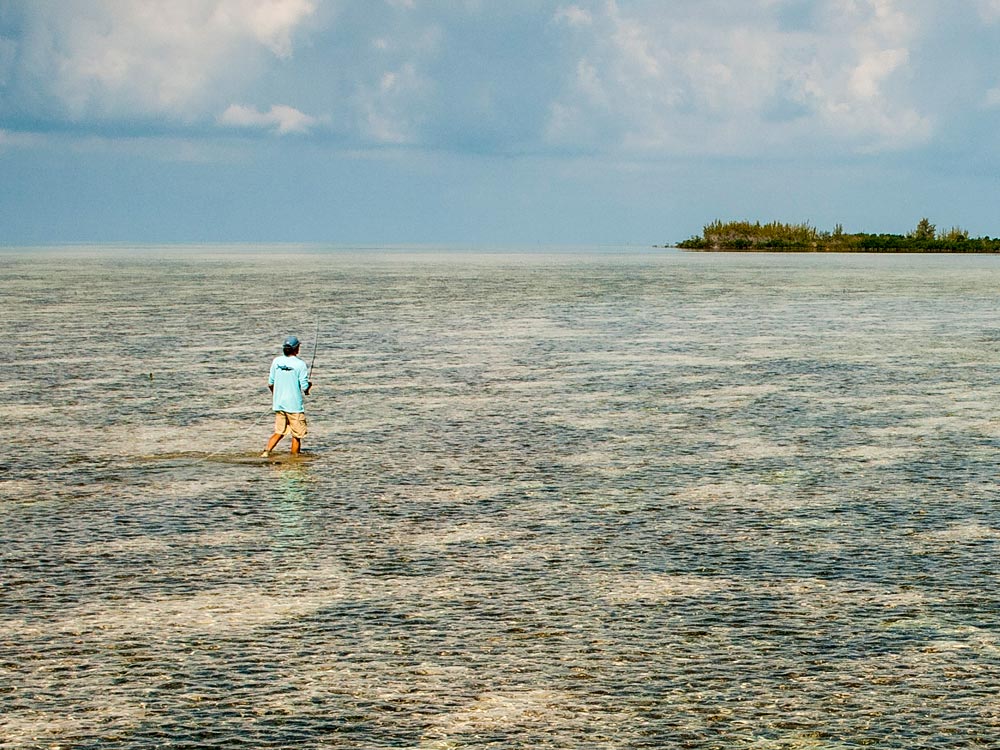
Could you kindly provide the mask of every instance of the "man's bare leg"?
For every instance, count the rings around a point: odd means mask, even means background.
[[[298,455],[300,452],[301,444],[301,440],[293,436],[291,439],[291,455]]]
[[[280,433],[274,433],[269,440],[266,448],[263,455],[265,456],[271,452],[282,438],[284,434]]]

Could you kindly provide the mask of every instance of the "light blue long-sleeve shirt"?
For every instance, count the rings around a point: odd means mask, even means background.
[[[273,410],[291,413],[304,413],[304,404],[303,393],[309,387],[308,374],[308,366],[304,361],[296,356],[278,356],[272,361],[269,377],[269,385],[273,386]]]

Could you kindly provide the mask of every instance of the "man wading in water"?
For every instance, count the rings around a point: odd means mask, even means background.
[[[309,369],[306,363],[298,357],[300,342],[295,336],[290,336],[283,342],[283,355],[274,358],[270,368],[268,386],[273,395],[273,410],[275,414],[275,423],[274,432],[260,457],[266,458],[285,434],[291,434],[291,455],[298,455],[301,447],[301,440],[307,433],[307,425],[304,412],[304,396],[309,394],[311,384],[308,379]]]

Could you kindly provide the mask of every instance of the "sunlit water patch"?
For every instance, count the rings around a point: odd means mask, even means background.
[[[711,255],[613,251],[478,253],[303,248],[114,250],[0,251],[0,340],[8,370],[0,385],[8,446],[0,455],[0,748],[282,747],[287,748],[954,748],[998,747],[1000,642],[996,557],[1000,544],[996,459],[1000,438],[1000,351],[995,298],[1000,272],[995,257]],[[305,458],[257,459],[270,430],[266,367],[286,333],[299,334],[309,360],[319,331]]]

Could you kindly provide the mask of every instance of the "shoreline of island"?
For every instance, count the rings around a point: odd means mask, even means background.
[[[702,236],[695,236],[670,246],[685,250],[708,252],[814,252],[891,253],[981,253],[1000,254],[1000,238],[982,237],[971,238],[967,231],[957,226],[941,232],[926,217],[921,219],[916,228],[905,235],[885,233],[847,233],[839,223],[833,231],[821,231],[808,224],[788,224],[779,222],[715,221],[704,226]]]

